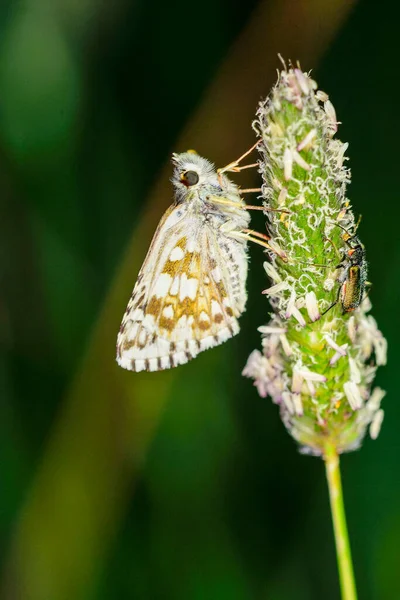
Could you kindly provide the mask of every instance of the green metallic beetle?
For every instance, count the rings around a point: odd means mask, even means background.
[[[367,272],[368,270],[364,246],[360,240],[356,235],[350,235],[348,231],[340,225],[336,223],[335,224],[346,232],[342,240],[347,244],[348,248],[343,259],[337,268],[344,269],[338,280],[341,285],[338,296],[335,302],[328,307],[321,315],[324,315],[339,302],[342,304],[343,314],[354,311],[361,303],[364,297],[366,286],[370,285],[367,279]]]
[[[349,247],[342,263],[337,266],[344,269],[342,274],[339,280],[342,284],[339,294],[338,300],[340,300],[344,313],[350,312],[356,309],[361,303],[363,299],[367,282],[367,263],[365,255],[365,250],[363,245],[357,236],[353,235],[344,240]]]

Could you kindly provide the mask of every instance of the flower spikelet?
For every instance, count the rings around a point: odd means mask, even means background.
[[[269,261],[264,264],[270,285],[263,292],[268,298],[273,310],[269,324],[258,328],[262,335],[262,350],[253,351],[242,374],[254,379],[258,392],[262,397],[269,396],[280,408],[280,414],[285,426],[304,452],[323,456],[327,444],[335,446],[338,452],[346,452],[359,447],[368,428],[373,439],[377,437],[384,416],[380,404],[385,392],[372,386],[377,366],[386,364],[386,341],[369,312],[372,306],[367,295],[367,267],[364,248],[357,233],[357,225],[345,191],[350,178],[346,154],[348,145],[334,138],[338,128],[335,110],[327,94],[317,90],[317,83],[298,68],[285,67],[269,97],[259,105],[254,128],[260,140],[260,169],[263,179],[262,193],[265,206],[276,210],[266,212],[268,233],[271,237]]]

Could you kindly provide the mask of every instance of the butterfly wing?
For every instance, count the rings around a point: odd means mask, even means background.
[[[240,331],[237,318],[244,309],[247,268],[246,248],[244,243],[223,237],[222,245],[217,232],[196,215],[190,215],[180,206],[171,208],[164,217],[154,237],[123,319],[117,342],[117,362],[124,368],[135,371],[147,370],[154,371],[173,367],[187,362],[201,351],[220,344]]]

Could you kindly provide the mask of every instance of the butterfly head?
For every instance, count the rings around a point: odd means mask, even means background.
[[[199,191],[207,187],[217,188],[216,190],[221,189],[216,170],[214,165],[206,159],[202,157],[192,150],[183,153],[173,154],[172,159],[175,166],[172,181],[179,195],[186,196],[188,191]]]

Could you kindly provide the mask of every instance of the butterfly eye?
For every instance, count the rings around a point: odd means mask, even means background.
[[[181,179],[182,183],[188,187],[192,186],[198,183],[199,181],[199,174],[195,171],[187,171],[183,173],[182,172]]]

